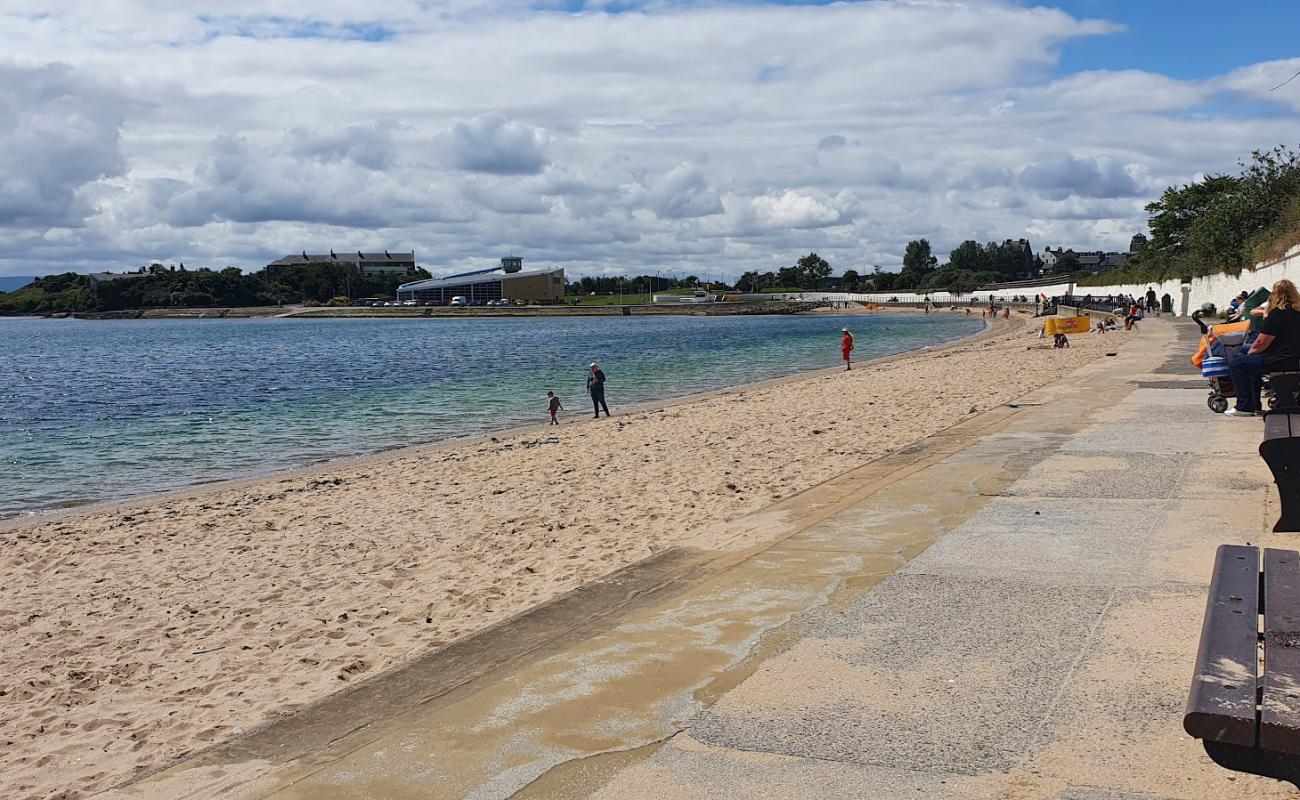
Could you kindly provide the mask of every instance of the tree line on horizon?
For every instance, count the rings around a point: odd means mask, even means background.
[[[272,276],[265,268],[248,274],[235,267],[190,269],[153,263],[141,276],[93,283],[89,276],[69,273],[39,277],[26,287],[0,295],[0,313],[41,313],[111,311],[166,307],[244,307],[296,303],[337,304],[356,297],[393,297],[399,284],[431,276],[421,268],[412,275],[362,274],[355,265],[333,262],[315,262],[278,268]]]
[[[947,262],[940,264],[928,240],[923,238],[907,243],[900,272],[888,272],[877,266],[864,275],[854,269],[846,269],[838,279],[832,277],[832,269],[828,262],[814,252],[802,257],[793,266],[765,272],[751,271],[743,273],[736,282],[737,291],[762,292],[775,287],[811,291],[834,289],[850,291],[933,291],[944,290],[967,293],[984,284],[1021,278],[1036,267],[1034,256],[1019,242],[981,244],[974,240],[965,241],[952,251]]]

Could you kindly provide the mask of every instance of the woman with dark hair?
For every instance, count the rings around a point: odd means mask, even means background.
[[[1284,279],[1275,283],[1263,312],[1263,319],[1258,336],[1251,345],[1248,353],[1240,355],[1229,364],[1229,372],[1237,397],[1236,407],[1225,412],[1225,416],[1256,416],[1261,410],[1260,396],[1263,375],[1272,372],[1300,370],[1300,293],[1291,281]]]

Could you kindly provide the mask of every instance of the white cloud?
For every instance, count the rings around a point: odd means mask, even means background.
[[[541,171],[548,162],[544,151],[549,139],[545,131],[508,118],[500,112],[491,112],[465,122],[457,122],[450,131],[437,138],[452,166],[464,170],[505,175],[535,174]]]
[[[1300,77],[1295,77],[1300,71],[1300,57],[1259,63],[1234,70],[1211,84],[1217,88],[1239,93],[1253,98],[1283,105],[1295,110],[1300,110]]]
[[[1200,82],[1129,70],[1053,75],[1062,44],[1114,32],[1115,25],[997,0],[800,5],[643,3],[638,13],[549,13],[517,0],[321,0],[308,17],[290,0],[233,0],[217,3],[126,0],[92,6],[81,0],[10,0],[0,21],[0,199],[0,273],[133,265],[152,258],[256,267],[283,253],[334,246],[416,250],[434,269],[480,262],[510,250],[531,260],[583,271],[669,269],[739,272],[757,265],[774,266],[814,249],[840,267],[898,263],[906,240],[926,235],[941,252],[963,240],[1052,235],[1056,245],[1119,247],[1143,222],[1142,202],[1170,183],[1233,167],[1240,155],[1293,138],[1296,116],[1207,112],[1222,95],[1263,99],[1294,109],[1266,89],[1284,79],[1291,62],[1271,62]]]
[[[844,220],[844,216],[831,199],[816,196],[812,193],[802,192],[794,190],[787,190],[777,194],[757,197],[751,200],[756,217],[764,224],[770,227],[815,228],[838,224]]]
[[[1093,157],[1076,157],[1069,154],[1056,154],[1040,162],[1031,163],[1019,172],[1017,179],[1020,186],[1035,190],[1045,199],[1060,200],[1073,196],[1106,198],[1135,196],[1143,191],[1136,176],[1140,173],[1139,165],[1125,164],[1107,156]]]
[[[97,181],[121,175],[127,168],[121,145],[121,129],[126,112],[120,97],[62,66],[54,65],[33,70],[0,66],[0,226],[79,226],[94,210],[84,193]]]
[[[365,168],[376,171],[384,170],[392,166],[395,159],[395,148],[391,125],[376,123],[367,125],[353,125],[340,130],[295,129],[290,132],[292,152],[298,156],[326,162],[349,160]]]
[[[646,204],[658,217],[665,219],[687,219],[723,213],[723,207],[716,191],[710,186],[703,173],[696,165],[681,164],[674,167],[661,177],[653,181],[646,195]]]

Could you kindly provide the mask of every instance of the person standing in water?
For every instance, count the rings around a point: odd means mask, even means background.
[[[854,347],[854,337],[845,326],[842,330],[841,349],[842,357],[846,364],[846,371],[851,369],[851,353]]]
[[[587,379],[587,387],[592,399],[595,413],[593,418],[599,418],[602,407],[607,418],[611,415],[605,400],[604,392],[606,376],[595,361],[590,366],[590,373]]]

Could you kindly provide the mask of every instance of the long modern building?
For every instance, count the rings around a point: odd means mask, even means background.
[[[364,253],[359,251],[336,253],[332,250],[327,254],[309,254],[305,252],[298,255],[285,256],[267,265],[268,274],[273,276],[280,268],[317,263],[327,263],[346,264],[356,267],[361,274],[394,274],[413,275],[416,269],[415,252],[394,252]]]
[[[406,283],[398,287],[398,299],[447,305],[455,296],[464,297],[468,302],[498,300],[502,299],[544,304],[556,304],[564,302],[565,276],[563,268],[523,271],[522,258],[507,257],[501,259],[499,266],[449,276]]]

